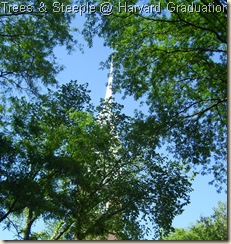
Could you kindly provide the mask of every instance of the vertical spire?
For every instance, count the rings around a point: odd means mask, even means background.
[[[102,110],[99,114],[98,119],[99,117],[99,122],[103,125],[107,124],[111,127],[110,130],[111,135],[116,138],[115,135],[115,131],[114,133],[115,128],[113,125],[112,120],[111,122],[112,112],[110,106],[107,109],[107,105],[112,105],[110,104],[105,104]],[[112,99],[112,95],[113,75],[113,61],[111,61],[110,69],[106,91],[105,98],[104,102],[111,102],[113,101],[108,99]],[[111,168],[110,163],[105,160],[103,161],[104,165],[104,176],[103,183],[104,187],[110,187],[108,183],[111,176],[112,178],[117,177],[117,172],[115,172],[111,173]],[[115,160],[117,160],[116,156],[118,151],[118,147],[117,149],[115,142],[114,144],[111,144],[108,153],[110,153],[114,156]],[[103,209],[106,213],[109,212],[110,214],[110,206],[112,203],[110,199],[108,199],[108,200],[104,206]],[[107,240],[116,240],[116,239],[115,235],[111,234],[109,234],[107,238]],[[119,173],[121,172],[119,168]]]
[[[107,89],[106,87],[105,101],[111,98],[112,98],[112,91],[113,75],[113,62],[111,62],[110,71],[108,80]]]
[[[109,75],[108,80],[107,86],[106,89],[105,97],[104,101],[107,102],[112,103],[110,102],[113,101],[108,99],[112,99],[112,91],[113,75],[113,62],[111,62]],[[103,118],[104,123],[106,121],[104,120],[109,121],[111,117],[111,113],[110,109],[106,109],[105,104],[102,110],[99,114],[99,120],[101,120]]]

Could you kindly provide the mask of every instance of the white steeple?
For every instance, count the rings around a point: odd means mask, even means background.
[[[100,112],[98,117],[99,121],[102,126],[107,125],[111,126],[110,127],[110,132],[111,136],[118,140],[115,129],[115,127],[113,124],[112,118],[113,116],[111,108],[112,96],[113,74],[113,61],[111,61],[110,69],[106,91],[104,102],[106,102],[103,107],[101,112]],[[111,143],[109,150],[106,152],[111,154],[111,156],[109,163],[105,160],[103,161],[104,165],[104,178],[102,183],[105,188],[110,187],[110,186],[109,182],[117,177],[121,172],[121,168],[119,167],[117,155],[118,153],[118,149],[117,142],[112,143],[113,142],[109,142]],[[109,212],[110,214],[110,210],[112,202],[109,197],[109,199],[106,203],[102,205],[102,211],[106,213]],[[116,236],[112,234],[108,234],[107,240],[116,240]],[[111,161],[113,157],[112,156],[114,156],[114,157],[115,162],[113,166]],[[112,170],[113,168],[113,172],[112,174]]]
[[[105,99],[105,101],[111,98],[112,98],[112,91],[113,75],[113,62],[111,62],[110,72],[109,75],[108,82],[106,90]]]
[[[109,102],[111,105],[112,99],[112,91],[113,75],[113,62],[111,62],[110,70],[108,80],[104,101],[105,102]],[[110,121],[111,117],[111,113],[110,109],[106,108],[106,106],[105,104],[101,112],[99,113],[98,118],[99,122],[105,124],[106,121]]]

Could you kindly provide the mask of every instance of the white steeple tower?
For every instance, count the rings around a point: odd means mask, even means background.
[[[105,101],[110,99],[111,97],[112,99],[112,91],[113,75],[113,62],[111,62],[110,72],[109,75],[108,82],[106,90],[105,99]]]
[[[109,74],[108,81],[106,89],[106,93],[105,95],[104,102],[108,102],[110,105],[112,101],[112,92],[113,76],[113,62],[111,62],[110,70]],[[99,121],[104,124],[106,121],[110,121],[112,115],[110,109],[106,109],[105,104],[102,110],[99,114],[98,117]]]
[[[104,101],[105,103],[103,107],[101,112],[99,113],[98,118],[99,123],[103,126],[108,125],[110,126],[110,130],[111,136],[117,139],[116,132],[115,134],[115,129],[111,120],[113,116],[110,106],[112,102],[112,98],[113,72],[113,61],[111,61],[110,69],[106,91]],[[116,175],[121,173],[120,167],[116,172],[111,173],[112,167],[111,162],[103,161],[105,174],[102,184],[105,187],[109,187],[108,183],[111,179],[111,177],[114,178],[118,176]],[[111,144],[111,145],[107,153],[113,154],[115,162],[117,159],[117,155],[118,149],[116,145]],[[106,211],[105,212],[109,211],[110,207],[112,203],[110,199],[106,202],[106,203],[102,205],[102,211]],[[109,234],[107,238],[107,240],[116,240],[116,239],[115,235],[111,234]],[[116,162],[113,166],[115,171],[116,167]],[[111,159],[109,160],[112,160],[112,156]]]

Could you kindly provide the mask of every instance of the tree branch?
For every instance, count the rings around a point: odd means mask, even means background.
[[[26,222],[24,233],[24,237],[23,240],[30,240],[31,228],[32,225],[37,218],[39,216],[35,215],[33,217],[33,210],[30,208],[29,208],[27,217]]]
[[[10,207],[7,213],[3,215],[0,219],[0,223],[1,222],[8,217],[9,214],[20,209],[24,209],[23,208],[19,208],[15,209],[14,208],[18,200],[18,199],[19,198],[15,199],[13,203]]]
[[[58,234],[58,235],[51,239],[54,240],[59,240],[65,232],[67,232],[73,223],[72,221],[69,225],[68,223],[65,228],[59,233]]]

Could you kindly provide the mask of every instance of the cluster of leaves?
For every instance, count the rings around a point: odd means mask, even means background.
[[[152,145],[145,147],[140,144],[130,127],[133,120],[120,113],[121,107],[111,101],[100,108],[100,116],[94,117],[96,112],[90,103],[90,99],[85,85],[79,85],[75,82],[71,82],[62,86],[55,92],[49,91],[47,95],[42,95],[30,103],[24,98],[11,98],[8,110],[2,118],[3,127],[1,133],[0,170],[1,174],[0,179],[0,220],[9,228],[15,228],[17,232],[16,239],[54,239],[107,239],[109,234],[114,235],[118,239],[141,239],[145,232],[139,222],[140,214],[152,221],[156,227],[156,235],[161,230],[167,233],[171,228],[171,222],[176,215],[181,213],[184,205],[189,203],[188,194],[191,190],[191,184],[181,170],[181,166],[174,162],[165,163],[162,157],[152,150]],[[39,219],[48,224],[53,223],[53,230],[39,232],[33,232],[32,225]],[[23,218],[23,225],[18,225],[13,220],[15,216],[19,219]],[[104,114],[108,115],[110,110],[110,122],[105,121]]]
[[[46,12],[39,8],[41,3],[37,1],[17,1],[17,5],[14,0],[10,0],[0,4],[0,50],[1,54],[0,65],[0,85],[2,89],[16,88],[25,90],[28,89],[34,92],[38,92],[39,84],[43,84],[45,85],[58,83],[55,76],[62,68],[57,62],[53,50],[58,45],[65,45],[70,52],[76,43],[70,25],[73,14],[63,12],[57,13],[52,10],[53,1],[44,0],[43,3],[46,8]],[[32,11],[14,11],[8,6],[20,7],[24,6],[25,7],[31,6]],[[70,4],[71,0],[64,0],[63,3]]]
[[[157,1],[116,1],[109,1],[113,7],[112,14],[106,16],[101,14],[95,15],[87,15],[84,33],[86,40],[92,43],[92,33],[96,34],[103,38],[106,45],[114,50],[113,54],[115,90],[123,92],[125,96],[130,95],[137,99],[145,102],[150,110],[145,120],[142,112],[137,118],[137,124],[146,136],[146,140],[156,134],[159,143],[168,142],[168,150],[178,160],[184,161],[188,167],[198,173],[206,174],[213,173],[215,179],[210,183],[214,183],[219,192],[226,181],[226,167],[227,153],[226,149],[227,125],[227,20],[227,1],[219,0],[213,2],[212,7],[221,6],[224,11],[211,10],[206,12],[200,11],[185,12],[178,8],[179,11],[169,11],[168,1],[160,1],[161,11],[139,12],[135,6],[131,11],[131,6],[157,5]],[[171,1],[171,5],[178,6],[191,6],[192,1]],[[207,5],[212,4],[207,0],[193,1],[194,5]],[[100,4],[104,1],[93,1],[100,8]],[[128,6],[120,9],[119,5]]]
[[[184,13],[177,11],[170,13],[167,8],[168,1],[160,1],[162,12],[142,13],[138,11],[119,11],[119,4],[138,5],[140,1],[109,1],[113,6],[113,13],[108,16],[94,14],[88,15],[83,34],[91,46],[93,36],[97,34],[105,39],[105,44],[114,50],[113,59],[115,70],[115,87],[118,91],[123,90],[125,95],[132,95],[136,99],[144,100],[149,108],[149,115],[144,115],[140,110],[133,119],[121,114],[121,106],[112,102],[104,103],[97,110],[91,105],[87,87],[74,82],[61,86],[56,92],[49,90],[47,94],[34,97],[30,102],[25,98],[9,98],[8,88],[28,88],[36,94],[40,84],[53,84],[57,82],[55,76],[62,68],[57,64],[53,49],[58,45],[65,45],[70,51],[76,43],[71,32],[70,25],[73,15],[64,11],[56,14],[52,9],[53,1],[44,0],[47,12],[39,11],[40,3],[36,1],[27,1],[33,8],[34,12],[0,12],[0,51],[2,55],[0,61],[0,84],[8,100],[1,97],[0,118],[0,221],[7,228],[14,228],[16,232],[16,239],[57,240],[107,239],[109,234],[118,239],[143,239],[148,228],[141,224],[140,220],[152,222],[156,231],[156,239],[160,233],[166,234],[170,231],[173,218],[182,212],[184,205],[189,203],[189,195],[191,185],[184,173],[185,165],[188,171],[195,166],[196,174],[201,169],[201,174],[212,173],[219,191],[225,181],[226,163],[227,103],[226,85],[227,65],[226,35],[227,3],[222,0],[217,0],[212,4],[224,6],[224,12],[196,12]],[[169,151],[175,155],[177,162],[169,160],[156,153],[155,148],[165,141],[169,142]],[[38,219],[51,228],[38,232],[33,232],[33,225]],[[91,1],[100,11],[101,1]],[[192,3],[183,1],[171,1],[177,5]],[[141,4],[156,4],[156,1],[146,1]],[[18,6],[25,5],[25,1],[17,1]],[[71,4],[71,0],[64,0],[62,4]],[[207,0],[195,4],[209,4]],[[210,218],[203,222],[210,226]],[[8,4],[15,4],[10,0]]]
[[[227,204],[225,203],[219,202],[217,208],[214,208],[214,213],[212,216],[208,217],[201,217],[199,221],[198,220],[196,224],[191,225],[189,228],[185,229],[175,229],[175,231],[167,236],[168,237],[163,237],[162,240],[188,240],[186,241],[193,240],[208,240],[212,241],[219,240],[228,240],[227,215]]]

